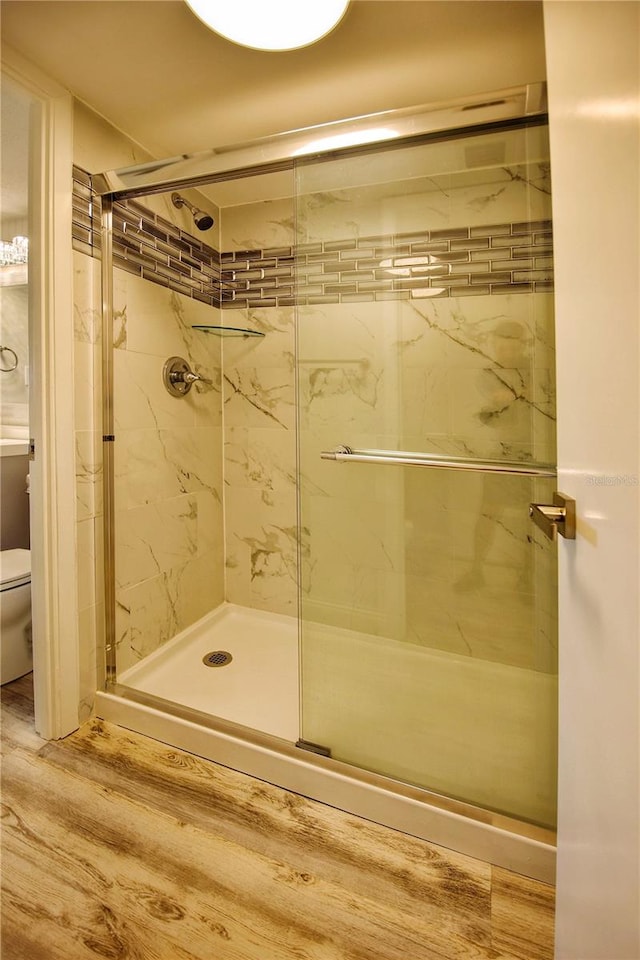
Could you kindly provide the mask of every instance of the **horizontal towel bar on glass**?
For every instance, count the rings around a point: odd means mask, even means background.
[[[506,461],[483,461],[432,454],[428,454],[399,451],[375,450],[354,450],[344,444],[331,451],[321,451],[321,459],[348,462],[412,465],[431,468],[525,476],[555,478],[558,472],[554,466],[546,464],[529,464]]]

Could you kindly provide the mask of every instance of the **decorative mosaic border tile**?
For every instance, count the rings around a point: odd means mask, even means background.
[[[232,307],[336,303],[540,292],[553,290],[553,268],[551,221],[544,220],[371,237],[300,245],[296,248],[272,248],[221,253],[223,307]]]
[[[303,244],[293,247],[279,247],[221,253],[133,200],[114,203],[113,224],[113,257],[115,266],[198,300],[223,309],[362,302],[542,292],[553,291],[552,229],[550,220],[494,224]],[[92,256],[100,256],[100,203],[91,192],[91,176],[74,166],[73,219],[73,247]]]
[[[101,200],[93,193],[91,174],[74,165],[73,170],[72,193],[72,242],[73,248],[90,256],[100,258],[101,226]]]
[[[114,202],[113,215],[113,265],[143,278],[210,305],[220,308],[220,255],[218,251],[133,200]]]
[[[213,306],[220,307],[220,256],[218,251],[132,199],[115,202],[113,212],[113,263],[121,269]],[[91,191],[91,175],[78,167],[73,166],[73,194],[72,239],[74,249],[100,259],[101,217],[101,202]]]

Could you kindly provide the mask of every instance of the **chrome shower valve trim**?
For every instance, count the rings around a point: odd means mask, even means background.
[[[193,384],[198,381],[208,385],[212,385],[212,381],[192,371],[189,362],[178,356],[174,356],[169,358],[165,363],[163,369],[163,381],[166,389],[172,396],[179,397],[184,397],[190,390]]]

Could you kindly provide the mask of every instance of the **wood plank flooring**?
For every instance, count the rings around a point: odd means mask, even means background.
[[[379,826],[95,719],[64,740],[45,743],[33,732],[33,706],[30,676],[2,687],[2,960],[377,960],[553,960],[553,888]]]

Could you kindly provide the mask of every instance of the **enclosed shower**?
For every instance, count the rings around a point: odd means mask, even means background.
[[[105,396],[107,687],[98,696],[97,713],[251,773],[402,828],[404,815],[388,813],[399,800],[409,810],[406,829],[464,849],[447,831],[480,825],[486,839],[465,849],[497,860],[495,836],[525,844],[501,861],[546,878],[550,866],[531,866],[532,850],[551,852],[555,825],[557,696],[556,545],[530,517],[530,504],[552,504],[555,488],[554,338],[550,168],[546,117],[513,92],[458,107],[425,132],[404,112],[398,135],[387,136],[391,115],[363,147],[356,124],[296,140],[214,153],[207,172],[191,157],[99,177],[104,222]],[[347,799],[351,782],[369,792],[366,810]],[[211,228],[175,218],[182,204]],[[447,822],[431,836],[433,810]]]

